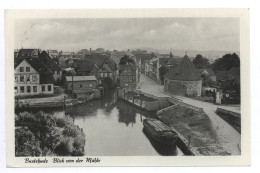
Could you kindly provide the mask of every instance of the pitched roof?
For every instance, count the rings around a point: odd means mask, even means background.
[[[61,71],[61,69],[59,65],[54,62],[54,60],[50,57],[46,51],[43,51],[39,56],[40,61],[44,64],[51,70],[54,72],[55,71]]]
[[[215,76],[216,75],[214,71],[212,69],[208,68],[209,69],[198,69],[198,70],[200,73],[201,75],[205,70],[209,75],[210,76]]]
[[[18,53],[17,57],[21,58],[28,57],[35,57],[34,54],[36,51],[39,55],[39,49],[20,49]]]
[[[206,70],[209,74],[211,76],[215,76],[216,75],[214,71],[210,68],[206,69]]]
[[[29,57],[25,58],[20,58],[16,61],[15,65],[15,69],[22,61],[26,60],[24,61],[28,62],[32,67],[32,68],[41,74],[53,74],[53,72],[45,65],[37,58]]]
[[[73,76],[73,81],[96,81],[97,80],[95,76]],[[72,76],[66,76],[66,80],[68,81],[72,81]]]
[[[195,81],[202,80],[200,74],[193,64],[189,59],[187,55],[185,55],[181,62],[176,68],[172,68],[165,74],[165,78],[171,79],[172,80],[189,81]]]
[[[167,64],[167,65],[171,65],[176,66],[179,64],[180,64],[180,63],[182,60],[182,58],[178,57],[172,57],[174,58],[170,58]]]
[[[144,64],[145,62],[151,60],[154,56],[155,58],[154,54],[150,53],[141,53],[137,54],[134,54],[136,58],[137,61],[140,61],[141,59],[141,64]]]
[[[110,72],[114,72],[109,68],[108,64],[104,64],[101,69],[103,70],[101,71],[104,71],[107,70],[105,71],[112,73]],[[103,69],[104,67],[104,70]]]
[[[87,73],[91,71],[94,65],[92,61],[88,60],[78,60],[72,65],[75,66],[76,71],[81,72],[87,72]]]

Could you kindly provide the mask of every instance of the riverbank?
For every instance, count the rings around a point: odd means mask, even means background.
[[[45,113],[41,111],[42,112],[34,113],[23,112],[15,115],[15,156],[19,157],[46,156],[84,156],[85,135],[82,129],[78,126],[73,124],[73,120],[66,118],[57,118],[50,114]]]
[[[216,113],[218,115],[229,124],[240,133],[241,133],[241,117],[240,113],[235,112],[231,111],[221,108],[217,108]]]
[[[87,98],[81,97],[83,98],[69,98],[67,94],[62,94],[62,95],[50,97],[38,98],[26,98],[20,99],[15,101],[15,109],[18,110],[36,109],[41,108],[61,108],[65,109],[67,107],[75,106],[81,104],[86,103],[92,100],[98,99],[101,97],[99,96],[91,96]]]
[[[173,106],[169,109],[165,109],[162,114],[157,115],[159,119],[166,124],[177,131],[181,140],[180,142],[185,143],[181,145],[186,145],[186,149],[190,149],[190,151],[196,155],[206,155],[210,156],[215,155],[231,155],[231,153],[227,152],[221,144],[215,131],[213,128],[210,120],[206,114],[179,105],[177,106]]]

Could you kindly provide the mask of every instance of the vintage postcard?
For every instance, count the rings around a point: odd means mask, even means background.
[[[250,132],[249,41],[249,9],[95,9],[53,10],[5,10],[6,67],[6,97],[7,167],[95,166],[250,166]]]

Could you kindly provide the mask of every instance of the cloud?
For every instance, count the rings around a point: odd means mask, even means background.
[[[76,51],[80,49],[93,47],[92,48],[102,47],[106,49],[122,49],[142,47],[149,47],[157,49],[167,48],[179,49],[214,50],[239,50],[239,20],[234,18],[157,18],[145,19],[140,18],[136,19],[32,19],[28,20],[24,19],[17,20],[16,25],[15,37],[16,39],[16,48],[27,47],[37,47],[43,49],[47,49],[51,48]]]

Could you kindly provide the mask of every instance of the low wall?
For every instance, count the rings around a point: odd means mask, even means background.
[[[154,99],[159,101],[159,109],[162,109],[166,107],[170,106],[169,99],[169,97],[158,97],[147,93],[141,92],[144,96],[150,97]]]
[[[159,110],[159,101],[150,102],[138,100],[139,99],[135,99],[124,97],[126,98],[122,97],[118,97],[121,99],[127,101],[127,102],[132,104],[138,107],[139,108],[149,111],[155,111]]]
[[[199,108],[188,104],[184,103],[179,100],[175,98],[171,98],[173,97],[169,98],[169,102],[173,104],[179,105],[187,108],[192,109],[198,112],[203,113],[204,113],[204,112],[203,108]]]
[[[216,112],[218,116],[219,116],[225,121],[229,124],[240,133],[241,133],[241,115],[238,113],[230,111],[225,109],[219,108],[217,108]]]
[[[222,113],[227,114],[238,118],[242,118],[241,117],[240,113],[233,112],[222,108],[217,108],[216,113]]]
[[[174,105],[167,107],[163,109],[157,111],[156,114],[157,116],[165,112],[166,111],[170,110],[172,108],[177,106],[178,105]]]
[[[150,110],[157,110],[162,109],[171,105],[168,100],[170,98],[168,97],[159,97],[146,93],[139,91],[128,89],[124,89],[118,88],[117,93],[118,93],[118,97],[120,98],[127,99],[125,95],[128,91],[130,91],[143,94],[144,96],[152,98],[156,100],[155,102],[150,102],[142,101],[142,105],[145,105],[146,108]],[[143,106],[142,106],[143,108],[145,107]],[[131,100],[130,102],[132,102]],[[153,107],[155,108],[152,108]]]

